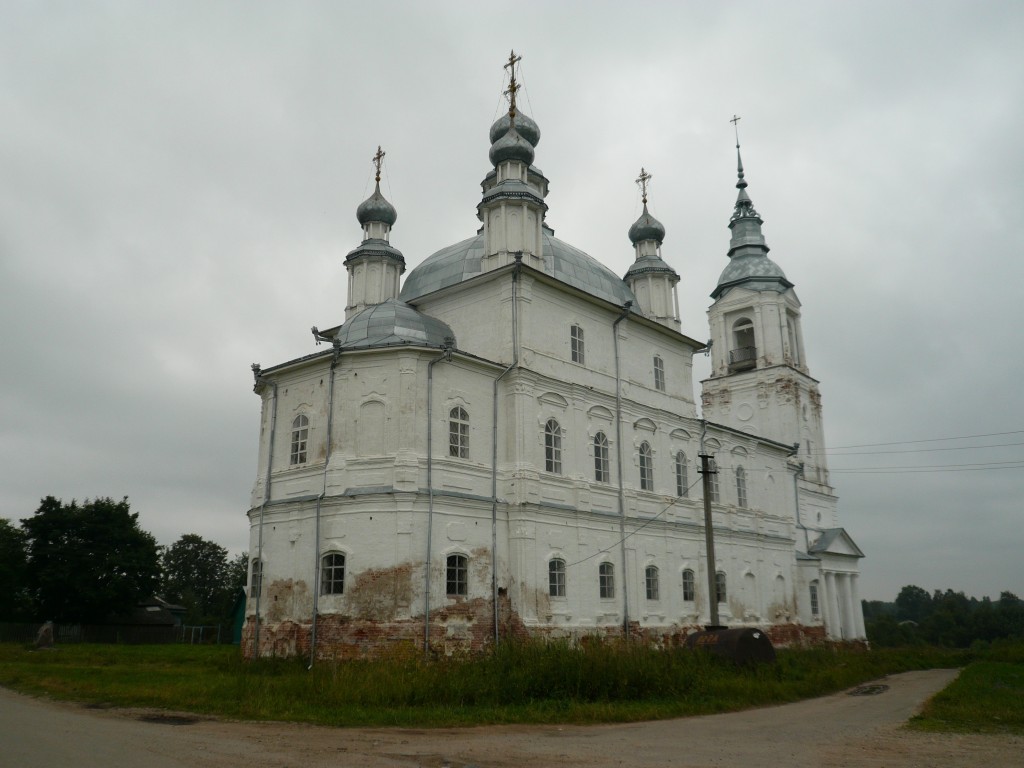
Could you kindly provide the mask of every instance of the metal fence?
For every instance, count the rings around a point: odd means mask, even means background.
[[[177,643],[200,644],[217,644],[230,641],[230,632],[222,629],[221,625],[197,626],[92,625],[54,623],[54,644],[90,643],[103,644],[160,644]],[[0,642],[34,643],[42,624],[38,623],[0,623]]]

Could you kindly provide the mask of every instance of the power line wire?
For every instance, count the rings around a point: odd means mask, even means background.
[[[880,446],[910,444],[947,441],[985,437],[999,436],[1017,434],[1024,434],[1024,430],[1015,430],[1013,431],[967,435],[917,440],[911,440],[842,446],[835,446],[830,450],[836,450],[852,448],[859,448]]]

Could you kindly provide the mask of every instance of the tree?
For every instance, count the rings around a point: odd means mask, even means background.
[[[932,596],[925,590],[915,585],[907,585],[902,588],[895,600],[898,620],[911,620],[919,623],[932,613]]]
[[[27,588],[27,567],[25,533],[6,519],[0,519],[0,621],[17,621],[30,619],[30,613]]]
[[[158,582],[159,568],[157,545],[153,536],[139,527],[137,514],[131,513],[127,496],[117,503],[110,498],[98,498],[79,505],[73,500],[69,505],[49,495],[43,500],[33,516],[21,521],[27,544],[27,581],[35,606],[37,617],[67,622],[99,622],[130,612],[139,601],[152,595]]]
[[[163,597],[173,603],[180,603],[187,609],[186,622],[194,624],[216,623],[224,617],[231,587],[227,553],[225,548],[196,534],[185,534],[163,553]]]

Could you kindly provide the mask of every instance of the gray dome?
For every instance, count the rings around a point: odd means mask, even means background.
[[[781,294],[793,286],[779,266],[763,253],[734,255],[720,276],[716,290],[710,295],[716,299],[733,287],[741,286],[754,291],[775,291]]]
[[[454,334],[449,326],[441,321],[423,314],[408,305],[394,299],[389,299],[382,303],[368,307],[355,314],[340,327],[336,335],[342,349],[360,349],[404,345],[441,347],[447,337],[454,339]]]
[[[524,138],[535,148],[539,142],[540,134],[539,125],[528,116],[517,110],[515,121],[516,128],[519,134]],[[508,132],[511,121],[509,116],[506,112],[490,127],[489,139],[492,144]]]
[[[614,273],[591,256],[554,237],[547,230],[542,233],[543,251],[543,271],[562,282],[619,306],[631,301],[637,309],[636,298],[628,286]],[[441,250],[426,259],[406,276],[400,296],[401,301],[410,301],[438,290],[469,280],[482,274],[481,261],[484,255],[484,236],[480,234]]]
[[[518,160],[529,166],[534,160],[534,152],[533,145],[519,133],[514,125],[510,125],[508,131],[494,142],[489,151],[489,157],[492,165],[496,166],[507,160]]]
[[[664,227],[657,219],[650,215],[645,203],[642,214],[630,228],[628,234],[630,241],[635,245],[646,240],[653,240],[660,244],[664,240],[666,232]]]
[[[362,225],[368,222],[380,222],[393,227],[397,219],[397,211],[391,203],[387,201],[381,193],[378,181],[374,194],[358,206],[356,214],[358,222]]]

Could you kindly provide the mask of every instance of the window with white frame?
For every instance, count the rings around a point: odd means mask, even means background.
[[[309,426],[309,421],[306,416],[301,414],[296,416],[292,423],[291,439],[290,462],[291,465],[298,465],[306,463],[307,459],[307,453]]]
[[[469,458],[469,418],[466,410],[458,405],[450,410],[449,433],[450,437],[449,456],[464,459]]]
[[[561,429],[557,421],[553,419],[549,419],[545,425],[544,437],[545,445],[545,470],[552,473],[561,474],[562,470],[562,436]]]
[[[654,383],[655,389],[659,391],[665,391],[666,387],[665,382],[664,360],[659,356],[655,356],[653,359]]]
[[[737,503],[739,507],[747,507],[748,505],[746,474],[744,467],[738,465],[735,470],[735,475],[737,495]]]
[[[642,442],[639,448],[639,458],[640,486],[642,490],[649,491],[653,491],[654,487],[653,474],[653,463],[651,447],[647,442]]]
[[[615,594],[614,575],[614,566],[608,562],[600,563],[599,570],[599,594],[601,598],[607,599],[614,598]]]
[[[594,475],[595,481],[605,483],[610,481],[609,447],[607,438],[603,432],[598,432],[594,438]]]
[[[712,458],[710,463],[709,484],[710,500],[716,503],[720,501],[719,477],[717,465]]]
[[[261,560],[257,558],[252,560],[251,565],[250,590],[250,598],[258,597],[261,593],[263,568]]]
[[[447,557],[446,568],[446,594],[449,596],[464,596],[468,594],[468,559],[465,555],[459,554],[454,554]]]
[[[570,334],[571,348],[571,358],[574,363],[585,364],[584,332],[581,326],[575,324],[571,326]]]
[[[323,556],[321,564],[321,595],[338,595],[343,594],[344,590],[345,569],[346,561],[345,555],[341,553],[329,553]]]
[[[675,469],[676,489],[678,497],[684,497],[688,496],[688,476],[686,460],[686,454],[682,451],[678,451],[675,455]]]
[[[812,616],[818,616],[820,610],[819,605],[818,586],[818,582],[812,582],[809,586],[810,603]]]
[[[549,596],[554,597],[566,597],[566,566],[565,561],[559,558],[554,558],[549,561]]]
[[[660,599],[659,575],[659,571],[656,566],[650,565],[645,568],[645,576],[646,598],[650,601],[656,601]]]
[[[723,603],[727,602],[727,583],[726,574],[720,571],[716,573],[715,581],[716,587],[716,598],[718,603]]]
[[[695,575],[693,569],[685,569],[682,574],[683,601],[692,602],[695,600]]]

